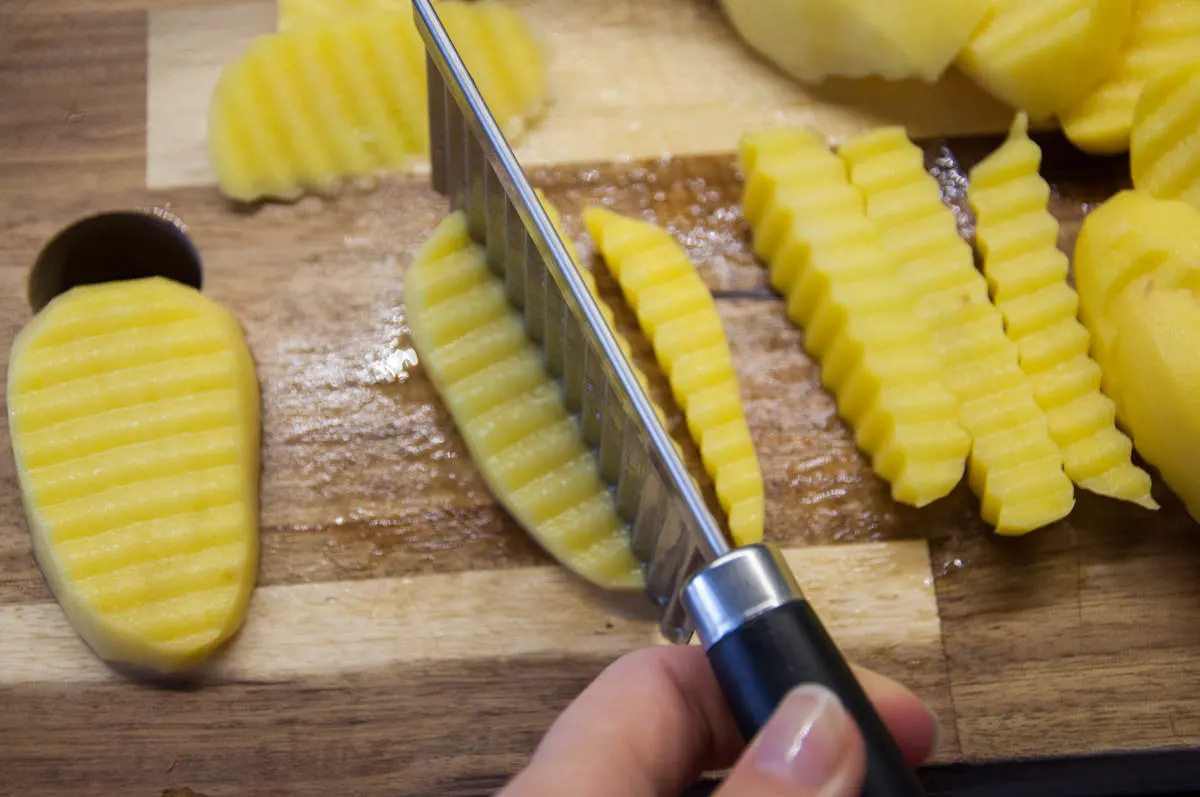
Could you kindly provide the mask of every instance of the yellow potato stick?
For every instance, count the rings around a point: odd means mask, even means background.
[[[1087,329],[1077,318],[1079,297],[1068,282],[1068,257],[1057,247],[1059,224],[1048,210],[1049,187],[1040,176],[1041,150],[1027,135],[1027,118],[1019,113],[1005,143],[971,170],[968,197],[976,216],[976,237],[993,300],[1004,316],[1007,335],[1018,345],[1022,370],[1030,378],[1037,403],[1046,412],[1050,434],[1060,449],[1066,473],[1077,485],[1093,492],[1155,509],[1149,474],[1132,463],[1132,441],[1116,428],[1114,403],[1101,392],[1101,370],[1088,354],[1090,341]]]
[[[594,275],[583,266],[577,250],[564,231],[561,214],[557,207],[548,201],[539,188],[534,190],[557,232],[564,243],[573,264],[585,283],[597,304],[620,348],[627,358],[636,378],[645,390],[649,391],[649,383],[647,378],[634,361],[631,347],[627,339],[616,329],[614,312],[600,294]],[[665,426],[667,422],[665,414],[661,407],[652,401],[651,403],[659,419]],[[682,449],[676,441],[675,448],[682,456]]]
[[[895,259],[884,246],[875,223],[866,216],[860,191],[848,182],[843,164],[813,131],[785,128],[746,135],[739,144],[739,157],[746,179],[744,210],[752,232],[755,250],[767,264],[772,284],[785,296],[789,318],[804,330],[804,348],[820,362],[822,383],[836,395],[839,414],[853,426],[857,444],[870,455],[874,470],[891,485],[893,498],[902,503],[920,507],[948,494],[962,478],[970,439],[958,422],[959,402],[946,384],[946,376],[927,323],[913,312],[911,294],[900,278]]]
[[[1111,72],[1118,62],[1132,14],[1133,0],[995,0],[991,13],[958,57],[958,65],[979,84],[999,99],[1039,120],[1071,107]]]
[[[761,541],[763,532],[764,492],[757,456],[743,410],[731,354],[713,297],[685,253],[668,232],[649,222],[633,220],[593,206],[584,212],[588,230],[636,315],[671,386],[678,405],[683,409],[688,426],[727,518],[734,542],[739,545]]]
[[[883,127],[847,141],[838,149],[854,184],[865,195],[867,216],[878,225],[884,245],[900,265],[899,275],[912,294],[917,314],[928,322],[946,369],[946,382],[960,402],[959,419],[973,440],[968,467],[970,485],[981,499],[984,518],[1003,534],[1019,534],[1043,527],[1069,514],[1074,504],[1074,492],[1048,428],[1045,414],[1035,402],[1033,386],[1020,368],[1017,346],[1005,336],[1001,314],[990,302],[986,280],[975,268],[971,248],[959,235],[953,212],[943,203],[937,181],[924,169],[922,152],[900,127]]]
[[[473,460],[496,499],[551,556],[581,577],[608,589],[636,589],[643,585],[642,569],[629,550],[627,529],[616,513],[611,493],[600,477],[595,453],[585,444],[578,420],[567,411],[559,384],[547,370],[540,352],[526,336],[522,320],[506,299],[504,282],[487,267],[486,251],[468,238],[465,215],[456,211],[441,224],[408,267],[405,277],[405,304],[415,346],[424,367],[468,446]]]
[[[1195,54],[1196,60],[1185,66],[1157,74],[1147,81],[1136,107],[1131,136],[1130,157],[1133,186],[1160,199],[1181,199],[1200,210],[1200,55],[1199,48]]]
[[[428,122],[424,50],[410,9],[372,10],[336,16],[321,24],[301,24],[255,39],[244,54],[224,68],[207,112],[210,160],[222,192],[237,201],[294,200],[306,193],[334,193],[346,180],[370,180],[385,172],[404,168],[428,155]],[[541,112],[546,102],[544,53],[524,20],[501,3],[485,0],[475,3],[444,2],[438,11],[506,135],[514,141]]]
[[[1196,61],[1200,53],[1200,4],[1194,0],[1134,0],[1129,33],[1116,65],[1104,80],[1079,101],[1059,114],[1064,134],[1078,147],[1093,154],[1115,154],[1128,150],[1136,104],[1148,77]]]
[[[253,588],[258,562],[259,392],[253,362],[236,318],[194,289],[163,277],[79,286],[53,299],[17,336],[10,361],[7,392],[13,452],[36,557],[56,597],[79,635],[104,660],[165,673],[180,671],[201,663],[240,628]]]

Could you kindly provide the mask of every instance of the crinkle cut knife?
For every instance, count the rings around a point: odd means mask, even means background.
[[[598,453],[601,475],[613,490],[618,511],[631,528],[631,550],[644,564],[649,598],[662,609],[661,630],[671,642],[684,643],[697,633],[743,736],[752,738],[792,687],[819,681],[836,692],[863,732],[867,753],[867,774],[863,793],[869,797],[910,797],[923,794],[917,779],[846,662],[799,589],[787,564],[773,545],[759,544],[732,548],[710,512],[596,304],[429,0],[413,0],[417,26],[426,45],[432,186],[467,216],[471,236],[487,249],[490,269],[505,281],[508,299],[523,315],[528,336],[543,349],[549,370],[562,381],[568,408],[578,413],[585,438]]]

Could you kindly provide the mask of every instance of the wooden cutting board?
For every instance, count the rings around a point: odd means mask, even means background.
[[[166,691],[122,680],[94,658],[69,629],[33,561],[10,456],[0,463],[0,794],[148,794],[186,786],[208,795],[486,794],[520,766],[554,715],[605,665],[623,652],[661,640],[641,599],[618,601],[578,584],[553,565],[492,501],[410,345],[401,292],[403,268],[445,210],[420,175],[388,179],[375,191],[244,212],[227,205],[214,190],[205,160],[204,111],[220,65],[274,23],[272,4],[174,0],[5,0],[0,12],[0,359],[29,315],[23,299],[25,273],[40,247],[63,225],[98,210],[161,207],[183,218],[206,260],[206,293],[237,312],[255,355],[264,396],[261,575],[245,630],[192,688]],[[520,151],[588,256],[577,211],[594,200],[663,223],[685,244],[720,301],[766,482],[768,536],[781,544],[835,636],[854,659],[908,682],[930,703],[945,725],[941,762],[1182,745],[1200,743],[1200,587],[1200,535],[1170,493],[1156,485],[1157,514],[1081,493],[1070,519],[1022,539],[996,539],[977,518],[977,503],[965,488],[921,511],[895,505],[860,455],[746,246],[731,150],[744,130],[795,121],[815,124],[836,138],[879,124],[902,123],[927,141],[928,160],[970,230],[962,174],[996,142],[961,136],[1002,131],[1009,115],[956,75],[935,86],[847,84],[804,91],[740,48],[713,3],[696,0],[512,0],[552,44],[554,107]],[[1087,159],[1050,139],[1046,167],[1068,252],[1083,214],[1126,183],[1123,162]],[[639,342],[638,355],[662,396],[664,384]]]

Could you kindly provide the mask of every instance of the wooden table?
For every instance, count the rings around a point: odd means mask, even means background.
[[[0,456],[0,794],[146,794],[186,786],[206,794],[479,793],[491,790],[521,764],[551,719],[602,667],[626,650],[660,642],[643,601],[617,601],[581,586],[552,564],[492,501],[412,351],[403,305],[402,271],[445,208],[420,175],[389,178],[375,191],[240,212],[219,197],[206,164],[203,114],[220,65],[275,22],[271,3],[206,0],[2,0],[0,12],[0,358],[29,316],[23,297],[26,268],[51,234],[80,216],[105,209],[162,207],[183,218],[206,260],[206,293],[232,308],[244,323],[263,387],[262,571],[245,631],[194,688],[164,691],[124,681],[93,658],[67,625],[33,561],[10,456]],[[1200,535],[1175,498],[1156,485],[1157,514],[1081,493],[1070,519],[1022,539],[998,539],[977,518],[977,502],[965,488],[921,511],[895,505],[858,451],[746,246],[732,149],[746,128],[810,122],[836,138],[877,124],[902,123],[928,142],[929,159],[954,203],[964,208],[962,175],[996,140],[965,137],[1004,130],[1009,114],[955,75],[935,87],[846,84],[803,91],[748,54],[731,36],[714,4],[697,0],[513,0],[554,46],[552,110],[519,151],[588,254],[577,211],[593,200],[664,223],[684,242],[715,293],[731,341],[766,484],[768,537],[781,544],[838,640],[855,659],[910,683],[940,715],[946,731],[939,762],[1188,745],[1200,742],[1200,587]],[[1083,214],[1127,182],[1125,162],[1086,159],[1050,138],[1046,167],[1068,252]],[[637,349],[660,397],[665,387],[641,343]]]

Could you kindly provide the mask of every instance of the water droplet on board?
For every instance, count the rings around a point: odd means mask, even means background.
[[[406,379],[410,370],[418,364],[418,357],[414,348],[403,348],[387,352],[382,358],[370,362],[367,367],[370,379],[376,383],[401,382]]]

